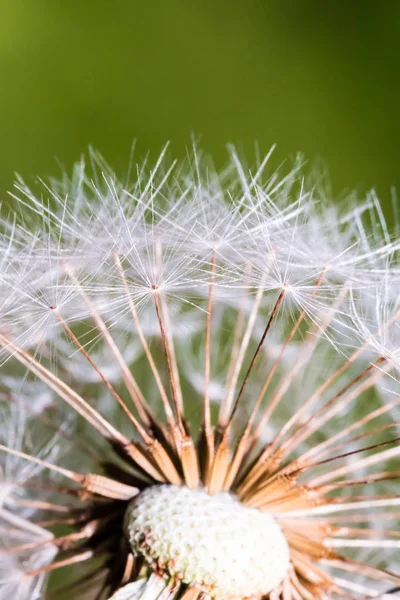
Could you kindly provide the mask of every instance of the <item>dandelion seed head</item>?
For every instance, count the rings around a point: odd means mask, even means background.
[[[398,551],[399,481],[399,242],[391,234],[374,191],[364,199],[333,204],[327,194],[304,175],[304,160],[299,155],[291,168],[270,169],[271,154],[250,168],[231,147],[229,164],[219,172],[196,147],[186,163],[169,159],[166,148],[152,165],[146,158],[121,181],[95,150],[76,165],[72,174],[29,188],[19,177],[13,191],[16,214],[0,222],[0,506],[4,516],[4,552],[0,549],[0,571],[10,576],[0,580],[0,594],[31,600],[46,592],[46,579],[56,572],[54,596],[58,599],[93,596],[98,600],[201,600],[298,600],[378,597],[400,583],[393,560]],[[22,555],[30,567],[19,564]]]

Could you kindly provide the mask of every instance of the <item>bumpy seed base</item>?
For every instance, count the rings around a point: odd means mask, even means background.
[[[147,488],[129,504],[125,520],[125,529],[134,554],[143,556],[148,564],[162,569],[170,576],[188,584],[195,583],[217,600],[241,600],[245,598],[259,598],[268,593],[282,582],[289,568],[289,548],[283,533],[274,518],[255,509],[245,507],[231,494],[224,492],[211,497],[203,490],[192,491],[187,488],[170,485],[160,485]]]

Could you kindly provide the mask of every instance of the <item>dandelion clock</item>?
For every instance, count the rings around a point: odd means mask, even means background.
[[[374,192],[364,200],[332,205],[318,186],[308,182],[299,159],[289,170],[271,170],[269,157],[251,169],[232,150],[227,167],[218,173],[196,148],[184,163],[172,161],[165,150],[154,164],[135,164],[122,182],[95,151],[58,181],[39,182],[31,190],[20,178],[13,189],[13,211],[1,220],[0,301],[0,416],[0,599],[171,600],[306,600],[395,598],[400,586],[399,478],[400,352],[400,293],[399,240],[390,232]]]

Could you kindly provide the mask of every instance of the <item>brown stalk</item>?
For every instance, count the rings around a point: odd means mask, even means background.
[[[291,548],[291,560],[296,570],[304,579],[317,586],[325,584],[330,584],[331,580],[330,576],[312,562],[312,560],[304,555],[301,550],[296,550],[295,548]]]
[[[257,292],[248,320],[246,328],[232,370],[231,378],[229,382],[227,380],[227,390],[226,395],[220,407],[218,422],[218,428],[224,430],[228,422],[234,397],[235,390],[240,371],[242,367],[246,352],[254,326],[256,318],[264,292],[264,288],[260,287]]]
[[[167,302],[164,295],[160,292],[159,296],[160,300],[160,310],[162,314],[165,333],[168,346],[172,374],[174,381],[177,409],[183,415],[184,408],[178,368],[173,337],[171,320]]]
[[[249,504],[265,512],[283,513],[302,510],[327,504],[331,501],[325,497],[319,488],[304,486],[297,486],[285,494],[270,501],[267,496],[263,503],[263,498],[261,493],[257,501],[252,498]]]
[[[23,452],[0,445],[0,450],[39,465],[58,473],[80,484],[86,490],[107,498],[122,500],[128,500],[136,495],[139,491],[137,488],[120,483],[104,476],[93,474],[80,474],[75,472],[52,464],[48,462],[29,455]]]
[[[131,578],[134,571],[135,567],[136,560],[132,553],[129,553],[126,562],[123,575],[120,582],[120,587],[128,583]]]
[[[335,534],[337,536],[347,536],[356,537],[356,536],[375,539],[380,540],[379,533],[375,530],[370,530],[361,528],[337,527]],[[400,537],[400,531],[396,530],[389,530],[385,529],[381,534],[383,533],[386,539],[386,536],[393,537]],[[374,519],[375,521],[375,514]]]
[[[352,445],[356,442],[376,434],[387,430],[400,425],[399,420],[398,422],[388,423],[385,424],[353,437],[339,443],[322,452],[317,453],[317,455],[313,454],[311,459],[314,463],[317,459],[320,460],[326,455],[337,451],[342,449],[349,445]],[[296,460],[296,465],[300,468],[307,465],[310,460],[303,460],[303,457]]]
[[[248,438],[252,424],[261,401],[264,395],[260,395],[257,400],[254,408],[243,433],[239,441],[232,461],[229,468],[224,484],[224,489],[230,489],[239,471],[248,448]],[[229,433],[236,412],[245,387],[260,351],[274,319],[278,311],[287,289],[283,288],[275,304],[268,321],[265,329],[257,347],[247,371],[236,400],[226,428],[227,433]]]
[[[198,446],[198,450],[200,467],[202,480],[205,486],[208,485],[215,454],[215,445],[216,439],[214,430],[212,429],[208,432],[206,432],[205,428],[201,426]]]
[[[190,586],[183,594],[181,597],[181,600],[197,600],[200,596],[201,592],[202,591],[197,588]]]
[[[63,486],[52,484],[36,483],[28,481],[29,482],[20,482],[11,480],[7,479],[9,480],[4,480],[4,483],[8,483],[15,487],[18,487],[43,491],[49,491],[55,493],[74,497],[81,500],[84,495],[84,500],[86,500],[86,497],[89,493],[81,490]],[[100,502],[102,499],[93,497],[92,500],[95,501]],[[71,508],[68,509],[71,511]]]
[[[197,489],[200,480],[200,476],[198,458],[195,446],[192,437],[185,434],[182,438],[180,449],[180,456],[185,480],[187,487],[192,490]]]
[[[324,516],[324,520],[330,523],[339,523],[339,525],[342,523],[370,523],[370,516],[368,513],[365,515],[358,515]],[[400,512],[393,512],[375,513],[374,511],[374,521],[379,520],[398,520],[400,517]]]
[[[20,362],[58,394],[105,437],[114,439],[120,442],[125,438],[109,423],[90,405],[73,390],[51,372],[38,362],[31,354],[19,347],[13,342],[0,333],[0,344],[11,356],[15,356]]]
[[[171,432],[173,432],[176,423],[168,398],[159,373],[150,350],[149,346],[142,330],[135,306],[130,295],[129,288],[125,273],[119,255],[115,253],[115,261],[127,298],[131,315],[147,358],[149,364],[162,400],[165,413]],[[179,441],[174,436],[175,442]]]
[[[182,419],[182,415],[178,400],[176,384],[171,358],[170,347],[164,326],[162,315],[162,311],[159,296],[159,291],[157,286],[153,285],[154,295],[153,294],[156,312],[159,325],[161,338],[167,365],[173,402],[175,408],[175,412],[179,429],[182,434],[185,432]]]
[[[207,482],[208,494],[213,495],[219,492],[223,489],[225,479],[226,479],[230,461],[230,450],[226,434],[225,434],[215,452],[213,462],[210,469],[209,478]]]
[[[371,421],[395,408],[400,403],[400,399],[397,399],[384,405],[361,418],[343,429],[323,442],[314,446],[308,451],[303,454],[299,457],[299,461],[305,460],[310,456],[320,455],[326,448],[348,434],[364,426]],[[342,407],[342,404],[346,405],[370,387],[381,375],[381,370],[379,370],[360,384],[349,394],[350,398],[345,396],[340,404]],[[384,366],[390,367],[390,364]]]
[[[42,511],[48,511],[62,513],[70,513],[71,509],[69,505],[61,505],[48,502],[28,499],[19,498],[12,495],[9,496],[12,500],[13,504],[20,506],[32,508]]]
[[[128,408],[119,395],[100,370],[95,364],[88,353],[83,347],[61,315],[57,314],[62,325],[75,344],[98,374],[101,379],[133,424],[144,441],[147,449],[161,471],[164,478],[174,484],[180,485],[181,479],[167,453],[161,444],[150,435],[141,425]]]
[[[300,533],[292,531],[286,531],[285,534],[290,547],[290,548],[307,555],[311,560],[332,559],[338,558],[337,553],[332,549],[325,546],[319,542],[310,539],[305,535],[301,535]]]
[[[290,516],[280,517],[279,518],[279,523],[284,533],[288,530],[307,535],[311,539],[321,542],[324,542],[326,538],[334,535],[340,531],[340,527],[336,527],[324,521],[304,518],[290,518]]]
[[[125,385],[143,423],[149,428],[154,420],[149,407],[138,385],[124,359],[108,328],[96,308],[92,301],[82,288],[81,284],[69,264],[65,269],[78,288],[84,300],[90,309],[92,318],[104,338],[119,366]]]
[[[299,371],[308,358],[309,351],[305,356],[301,356],[288,374],[286,374],[277,391],[269,403],[265,412],[252,436],[251,442],[254,443],[259,437],[260,433],[271,416]],[[256,414],[267,391],[274,375],[279,365],[283,355],[300,326],[306,315],[306,309],[303,309],[297,319],[269,373],[265,381],[249,420],[251,428],[254,421]],[[327,270],[325,268],[321,273],[312,291],[311,297],[315,296],[322,283]],[[319,340],[316,336],[312,350],[313,350]],[[312,337],[311,331],[306,337],[306,341]],[[321,336],[323,330],[319,332]]]
[[[254,422],[257,413],[274,374],[279,364],[284,352],[298,329],[307,311],[303,310],[291,331],[279,355],[275,361],[265,381],[262,389],[257,399],[246,425],[246,427],[237,445],[234,457],[231,464],[227,479],[225,483],[225,489],[229,489],[232,485],[239,471],[250,444],[254,444],[267,420],[272,412],[267,411],[250,439],[250,432]],[[294,370],[283,384],[289,385],[295,375]],[[322,282],[325,270],[321,275],[315,287],[314,294]],[[282,396],[276,395],[277,400],[276,405],[273,400],[269,406],[274,408],[280,400]]]
[[[284,426],[278,435],[280,440],[285,435],[290,428],[297,422],[312,403],[325,392],[326,389],[351,366],[368,346],[368,342],[366,341],[360,345],[346,361],[334,372],[327,378],[324,382],[291,417]],[[379,335],[383,332],[400,317],[400,310],[399,308],[385,324],[383,328],[378,328],[374,335]],[[277,443],[274,440],[274,445]]]
[[[296,572],[293,570],[290,575],[290,581],[293,588],[293,592],[297,593],[297,598],[300,598],[302,600],[315,600],[321,597],[320,593],[314,594],[305,586],[305,582],[301,583],[297,576]]]
[[[211,330],[212,308],[213,301],[212,297],[214,280],[215,266],[215,256],[213,252],[211,260],[209,290],[207,308],[206,333],[205,354],[205,362],[204,385],[205,389],[203,401],[203,426],[205,430],[206,438],[210,435],[211,426],[210,403],[209,391],[210,377],[211,349]]]
[[[324,382],[307,400],[292,416],[284,426],[284,434],[291,428],[296,421],[298,421],[307,409],[313,402],[316,398],[320,397],[329,386],[348,369],[367,347],[366,343],[361,346],[333,373],[327,378]],[[282,437],[283,433],[281,433],[280,438]]]
[[[324,486],[323,487],[324,493],[328,493],[332,491],[346,487],[365,485],[372,483],[387,481],[398,481],[400,478],[400,471],[384,471],[368,476],[366,476],[360,479],[346,480]]]
[[[46,528],[52,527],[60,525],[67,526],[73,526],[75,527],[88,519],[88,515],[84,515],[74,518],[46,519],[48,520],[35,521],[35,524],[41,527]]]
[[[151,456],[161,472],[165,480],[175,485],[181,485],[182,481],[180,476],[168,452],[158,440],[152,438],[147,441],[146,446]]]
[[[108,515],[107,518],[89,522],[78,532],[74,532],[58,537],[51,537],[48,539],[22,544],[18,546],[15,546],[4,549],[0,549],[0,555],[19,552],[31,549],[35,549],[48,544],[51,544],[65,549],[83,540],[86,540],[93,536],[105,521],[111,519]]]
[[[256,502],[261,498],[270,501],[274,500],[275,498],[279,498],[290,492],[296,482],[297,477],[283,473],[278,473],[275,477],[271,478],[263,487],[259,487],[257,491],[253,491],[248,494],[244,494],[240,496],[241,501],[247,503],[251,506],[253,501]]]
[[[31,372],[37,376],[54,391],[89,423],[106,439],[116,444],[123,449],[126,454],[149,475],[158,481],[163,480],[163,476],[159,473],[141,451],[137,447],[134,443],[124,436],[115,428],[78,394],[60,379],[38,362],[31,354],[19,347],[0,333],[0,345],[13,356]]]
[[[328,565],[347,572],[353,573],[356,575],[364,575],[372,579],[389,583],[400,584],[400,576],[397,575],[386,569],[372,567],[372,566],[343,557],[338,558],[340,559],[323,559],[323,562]]]
[[[226,491],[230,490],[233,486],[235,480],[242,466],[248,450],[247,441],[249,430],[247,426],[238,443],[233,457],[230,463],[226,477],[224,483],[223,489]]]
[[[196,489],[199,481],[199,468],[197,455],[192,438],[186,431],[182,420],[183,415],[178,393],[179,385],[179,379],[176,366],[172,360],[173,345],[166,332],[164,325],[163,313],[160,301],[158,289],[153,285],[155,307],[160,329],[160,332],[167,364],[173,401],[176,415],[178,428],[174,428],[176,443],[184,474],[185,481],[190,489]]]
[[[96,463],[101,463],[102,459],[90,448],[89,448],[80,441],[76,435],[69,434],[62,429],[51,417],[46,416],[45,412],[49,412],[46,407],[41,414],[37,414],[32,409],[27,402],[18,397],[15,397],[10,394],[10,400],[23,406],[25,411],[58,433],[56,434],[62,437],[88,456]]]
[[[327,464],[333,461],[374,449],[381,448],[396,443],[400,441],[400,437],[397,437],[390,440],[339,455],[308,465],[304,469],[310,469],[322,465]],[[400,454],[400,449],[397,445],[395,448],[385,452],[378,452],[374,454],[358,460],[357,467],[364,467],[372,465],[383,460],[387,456]],[[313,485],[319,485],[347,473],[349,470],[354,469],[354,465],[345,464],[346,465],[335,470],[316,477],[309,482]]]
[[[262,451],[237,487],[237,491],[242,498],[247,494],[257,491],[260,479],[267,480],[276,473],[282,461],[279,449],[271,455],[269,447],[268,445]]]
[[[257,358],[259,354],[266,337],[271,327],[273,321],[276,316],[285,294],[286,290],[286,283],[285,286],[280,293],[278,298],[274,306],[265,328],[249,366],[246,373],[232,410],[229,420],[225,429],[229,430],[232,425],[233,420],[245,388],[250,376]]]
[[[243,308],[240,308],[237,314],[234,335],[231,352],[230,359],[225,382],[225,396],[229,391],[229,387],[233,380],[236,362],[237,362],[240,349],[240,340],[242,335],[244,323]],[[228,415],[227,413],[224,417],[219,420],[222,425],[227,419]],[[225,404],[225,397],[222,404]],[[229,411],[225,411],[226,413]]]
[[[293,600],[293,595],[292,593],[293,589],[290,580],[289,575],[287,575],[284,580],[282,584],[282,596],[283,600]]]
[[[340,399],[351,387],[357,383],[371,371],[385,361],[385,357],[381,357],[372,364],[345,386],[327,402],[315,413],[290,437],[282,445],[280,449],[282,454],[281,459],[286,456],[304,439],[301,435],[302,432],[305,432],[307,436],[311,434],[309,427],[322,413]],[[267,446],[259,459],[265,461],[268,457],[271,451],[271,447]],[[296,465],[296,459],[292,464]]]
[[[327,402],[302,425],[293,436],[289,437],[282,446],[282,450],[286,456],[300,443],[309,437],[319,428],[339,412],[342,408],[369,388],[389,370],[393,367],[388,363],[381,368],[358,386],[349,394],[345,395],[354,384],[358,382],[375,368],[382,364],[386,361],[385,357],[381,357],[350,382],[332,398]],[[318,418],[322,413],[322,418],[318,420]],[[342,398],[342,402],[336,402]],[[327,411],[325,415],[323,413]]]
[[[78,349],[83,355],[99,376],[101,380],[110,392],[127,416],[143,439],[143,440],[147,441],[150,437],[145,430],[131,412],[125,403],[108,380],[94,362],[87,351],[82,345],[56,307],[52,308],[57,316],[57,317],[65,331],[74,343]]]
[[[41,574],[50,572],[57,569],[74,564],[80,563],[89,560],[95,556],[95,551],[89,550],[84,552],[80,553],[66,559],[54,562],[50,564],[28,572],[23,575],[26,577],[35,577]]]

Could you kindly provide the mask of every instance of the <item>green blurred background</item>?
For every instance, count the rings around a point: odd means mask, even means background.
[[[374,185],[388,208],[391,184],[399,188],[400,128],[400,1],[246,0],[194,0],[129,0],[14,0],[0,4],[0,177],[1,197],[11,187],[14,170],[25,176],[57,174],[58,168],[55,157],[68,168],[90,144],[98,148],[118,171],[126,166],[132,140],[137,138],[139,155],[151,149],[154,157],[168,139],[175,154],[184,155],[192,133],[200,137],[202,146],[213,154],[218,165],[226,159],[226,142],[236,143],[244,152],[253,154],[255,140],[264,152],[276,141],[278,160],[302,151],[310,161],[320,157],[329,168],[335,194],[353,186],[362,191]]]

